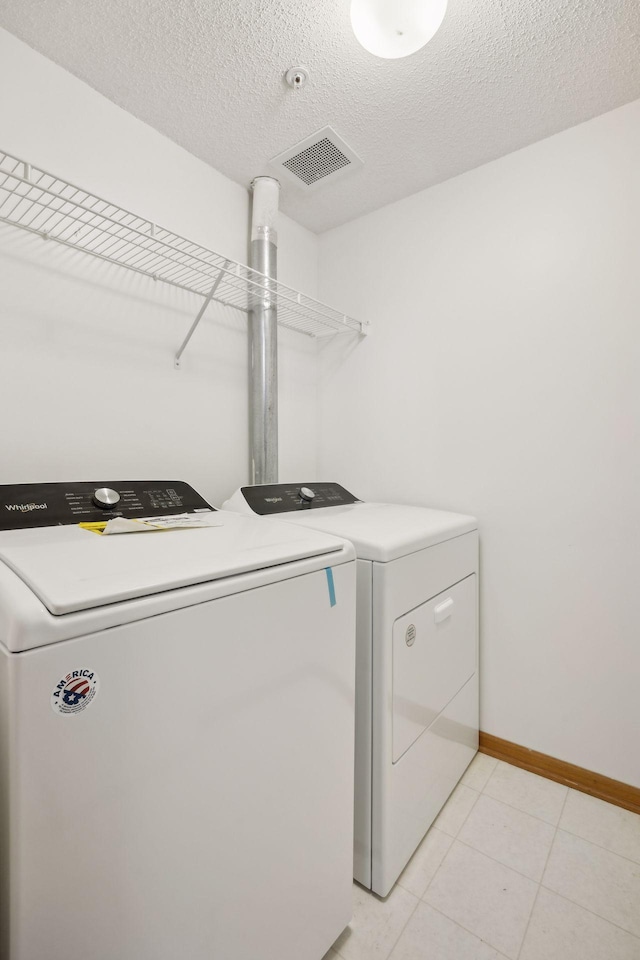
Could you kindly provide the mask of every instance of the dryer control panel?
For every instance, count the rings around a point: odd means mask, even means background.
[[[116,517],[148,517],[214,511],[212,507],[187,483],[180,481],[102,481],[84,482],[0,485],[0,530],[20,529],[106,520]]]
[[[242,487],[241,492],[251,510],[258,515],[268,515],[354,504],[360,501],[339,484],[331,482],[306,483],[268,484]]]

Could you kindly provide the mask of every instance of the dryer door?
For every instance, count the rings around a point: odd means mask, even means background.
[[[407,750],[430,725],[476,670],[476,576],[472,575],[396,620],[393,629],[393,762],[398,761]]]

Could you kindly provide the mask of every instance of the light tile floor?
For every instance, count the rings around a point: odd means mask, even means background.
[[[389,896],[383,900],[354,884],[354,919],[323,960],[640,960],[640,816],[478,753]]]

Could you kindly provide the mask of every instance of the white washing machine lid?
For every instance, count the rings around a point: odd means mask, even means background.
[[[326,565],[326,555],[342,552],[340,563],[353,558],[344,554],[345,543],[309,529],[298,529],[278,521],[266,521],[218,511],[215,515],[221,525],[209,528],[122,535],[105,537],[76,526],[61,526],[5,531],[0,534],[0,560],[24,582],[52,614],[59,616],[190,586],[267,568],[281,567],[281,580],[296,574],[286,565],[301,559],[318,557],[318,570]]]

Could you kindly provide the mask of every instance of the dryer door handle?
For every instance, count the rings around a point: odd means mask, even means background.
[[[450,597],[443,602],[437,605],[434,609],[434,622],[439,623],[450,617],[452,615],[454,606],[454,599]]]

